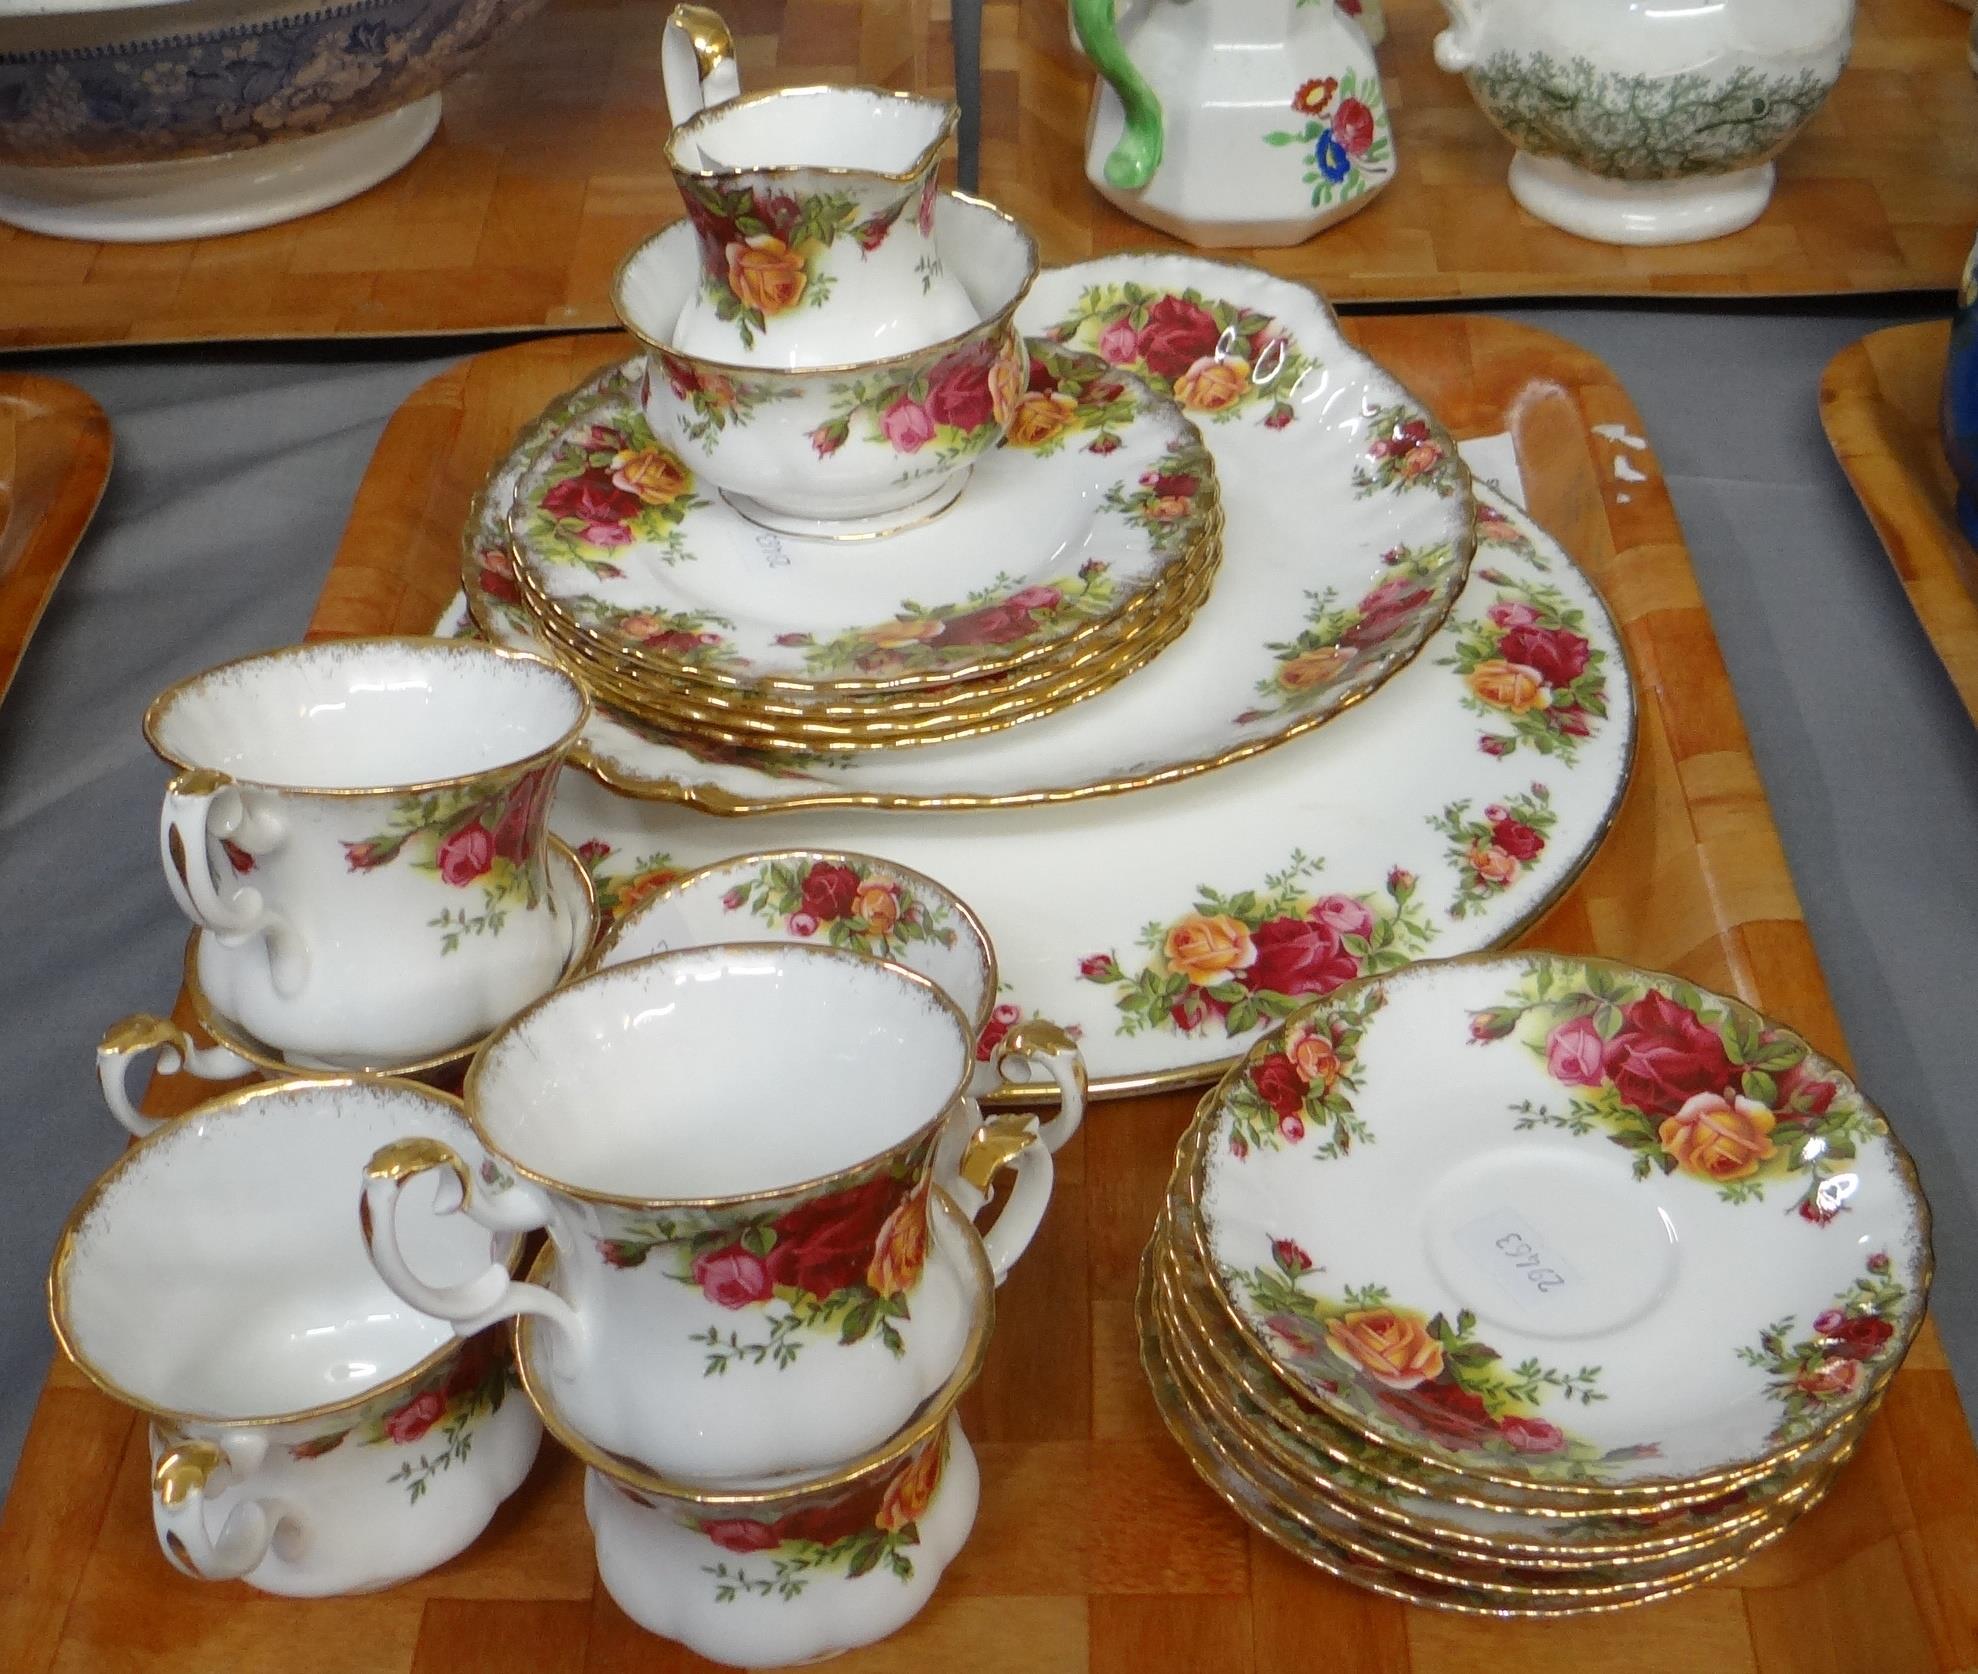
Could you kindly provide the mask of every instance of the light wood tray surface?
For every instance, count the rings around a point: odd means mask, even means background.
[[[110,424],[98,404],[81,390],[58,380],[33,374],[0,372],[0,698],[4,698],[32,635],[95,510],[109,475],[112,450]]]
[[[217,240],[117,246],[55,240],[0,227],[0,346],[574,329],[614,325],[607,289],[615,263],[638,238],[681,213],[660,149],[667,127],[657,59],[663,6],[655,0],[558,0],[447,91],[440,135],[402,174],[349,203],[286,225]],[[1510,152],[1476,109],[1462,81],[1434,69],[1429,46],[1443,19],[1435,0],[1387,0],[1393,34],[1380,55],[1401,154],[1399,178],[1367,211],[1305,245],[1258,258],[1349,302],[1554,295],[1792,295],[1954,288],[1978,212],[1978,87],[1965,64],[1965,14],[1941,0],[1862,0],[1851,67],[1824,110],[1782,158],[1780,191],[1759,224],[1725,240],[1659,249],[1624,249],[1578,240],[1518,212],[1503,183]],[[1063,0],[984,0],[983,192],[1032,224],[1053,263],[1167,239],[1115,212],[1086,186],[1081,158],[1090,71],[1069,45]],[[953,89],[948,0],[727,0],[748,87],[843,80],[946,93]]]
[[[1939,438],[1938,409],[1949,335],[1947,322],[1926,322],[1877,331],[1841,352],[1828,366],[1821,384],[1821,418],[1831,444],[1876,529],[1914,609],[1974,721],[1978,721],[1978,560],[1954,513],[1956,485]]]
[[[964,1407],[985,1471],[981,1521],[926,1612],[895,1639],[837,1663],[850,1674],[1313,1674],[1647,1674],[1945,1674],[1978,1666],[1978,1460],[1933,1326],[1925,1332],[1832,1500],[1730,1582],[1626,1615],[1561,1623],[1502,1624],[1412,1610],[1315,1575],[1239,1522],[1203,1487],[1165,1433],[1135,1360],[1133,1280],[1193,1093],[1099,1105],[1058,1160],[1058,1193],[1038,1242],[1004,1291],[987,1375]],[[1347,329],[1464,435],[1513,433],[1533,511],[1593,573],[1620,617],[1643,699],[1639,773],[1610,842],[1533,941],[1672,968],[1766,1007],[1836,1054],[1844,1048],[1667,493],[1656,473],[1617,492],[1596,423],[1642,432],[1630,399],[1600,363],[1559,339],[1499,321],[1448,318],[1350,321]],[[44,1392],[0,1527],[0,1665],[15,1673],[207,1674],[220,1667],[316,1674],[671,1674],[708,1665],[637,1631],[597,1587],[573,1462],[548,1446],[534,1476],[469,1553],[419,1583],[364,1599],[297,1604],[180,1579],[157,1553],[145,1506],[145,1430],[128,1414],[58,1367]],[[425,630],[454,591],[458,534],[469,497],[525,419],[627,345],[621,339],[564,338],[484,354],[423,387],[392,419],[370,468],[313,624],[319,635]]]

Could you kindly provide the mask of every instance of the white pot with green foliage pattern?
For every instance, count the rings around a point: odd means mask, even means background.
[[[1441,0],[1452,23],[1436,40],[1436,61],[1446,71],[1463,74],[1484,113],[1517,149],[1508,178],[1513,196],[1531,214],[1582,237],[1624,245],[1696,242],[1736,232],[1762,215],[1775,186],[1774,158],[1818,110],[1842,72],[1850,50],[1855,0],[1703,0],[1676,9],[1647,0]]]

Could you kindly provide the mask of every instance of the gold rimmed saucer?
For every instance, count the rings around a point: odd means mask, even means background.
[[[215,1007],[199,982],[197,960],[200,931],[195,929],[187,940],[183,969],[184,986],[197,1024],[213,1042],[246,1061],[265,1077],[320,1080],[342,1079],[354,1075],[384,1075],[436,1083],[457,1079],[486,1036],[410,1063],[336,1066],[291,1058],[251,1036]],[[579,972],[602,925],[595,892],[587,869],[568,845],[552,835],[548,838],[551,890],[573,919],[572,952],[557,979],[557,986]]]
[[[824,682],[813,696],[770,681],[756,684],[710,678],[689,663],[658,656],[589,628],[542,591],[534,577],[517,565],[514,576],[520,599],[545,635],[596,667],[606,669],[636,689],[670,695],[687,704],[727,713],[790,721],[865,720],[950,712],[989,700],[1049,689],[1168,623],[1184,608],[1198,608],[1222,563],[1224,516],[1219,500],[1207,493],[1200,531],[1161,589],[1137,594],[1116,613],[1092,625],[1090,630],[1014,667],[982,674],[959,669],[951,680],[899,689],[843,690]]]
[[[1434,1487],[1343,1463],[1305,1438],[1299,1425],[1257,1399],[1247,1372],[1228,1363],[1211,1347],[1168,1246],[1165,1217],[1149,1246],[1152,1298],[1170,1370],[1191,1387],[1196,1403],[1232,1448],[1267,1465],[1334,1520],[1422,1554],[1566,1575],[1594,1570],[1612,1577],[1665,1574],[1670,1568],[1742,1553],[1786,1512],[1796,1515],[1813,1504],[1860,1443],[1860,1429],[1786,1476],[1700,1506],[1637,1514],[1579,1514],[1547,1524],[1508,1508],[1484,1510],[1437,1498]]]
[[[729,748],[763,751],[827,752],[892,749],[960,741],[1058,713],[1129,678],[1181,636],[1208,593],[1214,570],[1207,570],[1185,596],[1174,601],[1174,614],[1156,621],[1149,630],[1036,693],[1007,696],[993,688],[944,712],[901,719],[882,714],[870,721],[787,721],[734,711],[715,711],[633,683],[593,663],[540,618],[537,625],[547,647],[563,665],[614,707],[662,729]]]
[[[1641,1580],[1573,1586],[1517,1578],[1516,1566],[1476,1565],[1472,1574],[1444,1562],[1415,1563],[1396,1548],[1335,1529],[1283,1489],[1266,1469],[1245,1458],[1192,1403],[1165,1358],[1153,1296],[1151,1255],[1143,1257],[1135,1308],[1142,1363],[1167,1429],[1208,1486],[1249,1524],[1305,1562],[1352,1583],[1410,1602],[1463,1613],[1515,1618],[1590,1614],[1630,1608],[1687,1591],[1730,1572],[1785,1532],[1790,1516],[1734,1554]]]

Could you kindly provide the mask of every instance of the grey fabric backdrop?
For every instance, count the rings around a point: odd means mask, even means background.
[[[186,930],[158,877],[154,812],[163,774],[137,732],[146,700],[175,677],[301,634],[380,428],[409,391],[473,346],[424,344],[398,353],[376,346],[307,352],[216,350],[16,360],[88,388],[113,416],[119,455],[105,501],[0,711],[0,990],[13,1108],[6,1114],[0,1216],[0,1464],[10,1474],[50,1349],[40,1284],[65,1210],[122,1143],[94,1091],[90,1053],[102,1026],[126,1012],[171,1003]],[[1623,307],[1508,311],[1598,352],[1633,393],[1675,498],[1753,739],[1801,895],[1861,1071],[1916,1153],[1937,1212],[1938,1312],[1967,1402],[1978,1394],[1978,1142],[1967,1132],[1978,1045],[1967,1015],[1978,973],[1978,740],[1818,428],[1817,379],[1831,354],[1866,331],[1910,315],[1831,308],[1771,312]]]

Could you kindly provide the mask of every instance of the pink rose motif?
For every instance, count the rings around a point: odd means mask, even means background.
[[[806,938],[815,935],[821,922],[812,913],[801,911],[791,914],[786,925],[793,935]]]
[[[1305,1128],[1301,1118],[1295,1115],[1281,1116],[1277,1125],[1281,1134],[1288,1143],[1295,1144],[1301,1141],[1305,1134]]]
[[[1605,1081],[1604,1061],[1605,1043],[1591,1017],[1579,1016],[1558,1024],[1547,1038],[1546,1052],[1548,1073],[1563,1086],[1598,1087]]]
[[[910,454],[916,452],[934,438],[936,427],[926,408],[907,397],[902,396],[887,409],[881,419],[881,428],[895,451]]]
[[[723,1308],[737,1309],[767,1300],[773,1295],[773,1289],[766,1266],[759,1257],[736,1244],[696,1257],[692,1265],[692,1275],[710,1301]]]
[[[748,892],[745,886],[735,886],[723,894],[723,909],[733,912],[739,909],[747,902]]]
[[[996,360],[996,344],[985,344],[954,352],[935,366],[928,376],[929,388],[925,410],[936,421],[967,433],[988,425],[994,417],[995,405],[990,379]]]
[[[493,834],[477,819],[457,829],[439,844],[436,854],[436,864],[443,881],[454,887],[465,887],[489,871],[496,855]]]
[[[429,1389],[416,1396],[386,1416],[382,1422],[383,1429],[395,1444],[404,1445],[417,1441],[444,1415],[446,1402],[439,1390]]]
[[[992,1012],[992,1020],[1007,1027],[1018,1021],[1021,1015],[1021,1007],[1009,1001],[997,1005]]]
[[[1308,914],[1311,919],[1329,926],[1341,936],[1371,937],[1374,926],[1373,914],[1364,904],[1349,896],[1331,893],[1317,901]]]
[[[574,852],[579,860],[588,867],[593,867],[613,852],[613,845],[599,839],[591,839],[578,846]]]
[[[1520,1416],[1512,1416],[1501,1420],[1499,1431],[1515,1450],[1524,1454],[1542,1454],[1560,1451],[1565,1446],[1565,1436],[1557,1426],[1543,1419]]]
[[[1035,586],[1022,589],[1010,596],[1005,602],[1011,608],[1029,611],[1052,609],[1061,603],[1062,595],[1059,590],[1047,587]]]
[[[1130,365],[1140,357],[1139,334],[1125,315],[1105,328],[1099,337],[1097,347],[1099,354],[1112,365]]]
[[[1080,961],[1079,970],[1082,978],[1091,981],[1110,981],[1116,968],[1116,962],[1110,954],[1095,954],[1087,956]]]
[[[1487,612],[1488,619],[1501,628],[1509,629],[1537,624],[1539,617],[1538,613],[1531,605],[1520,602],[1503,601],[1491,606]]]
[[[1510,754],[1514,747],[1514,740],[1506,737],[1484,734],[1479,736],[1478,746],[1483,753],[1495,757],[1502,757]]]

